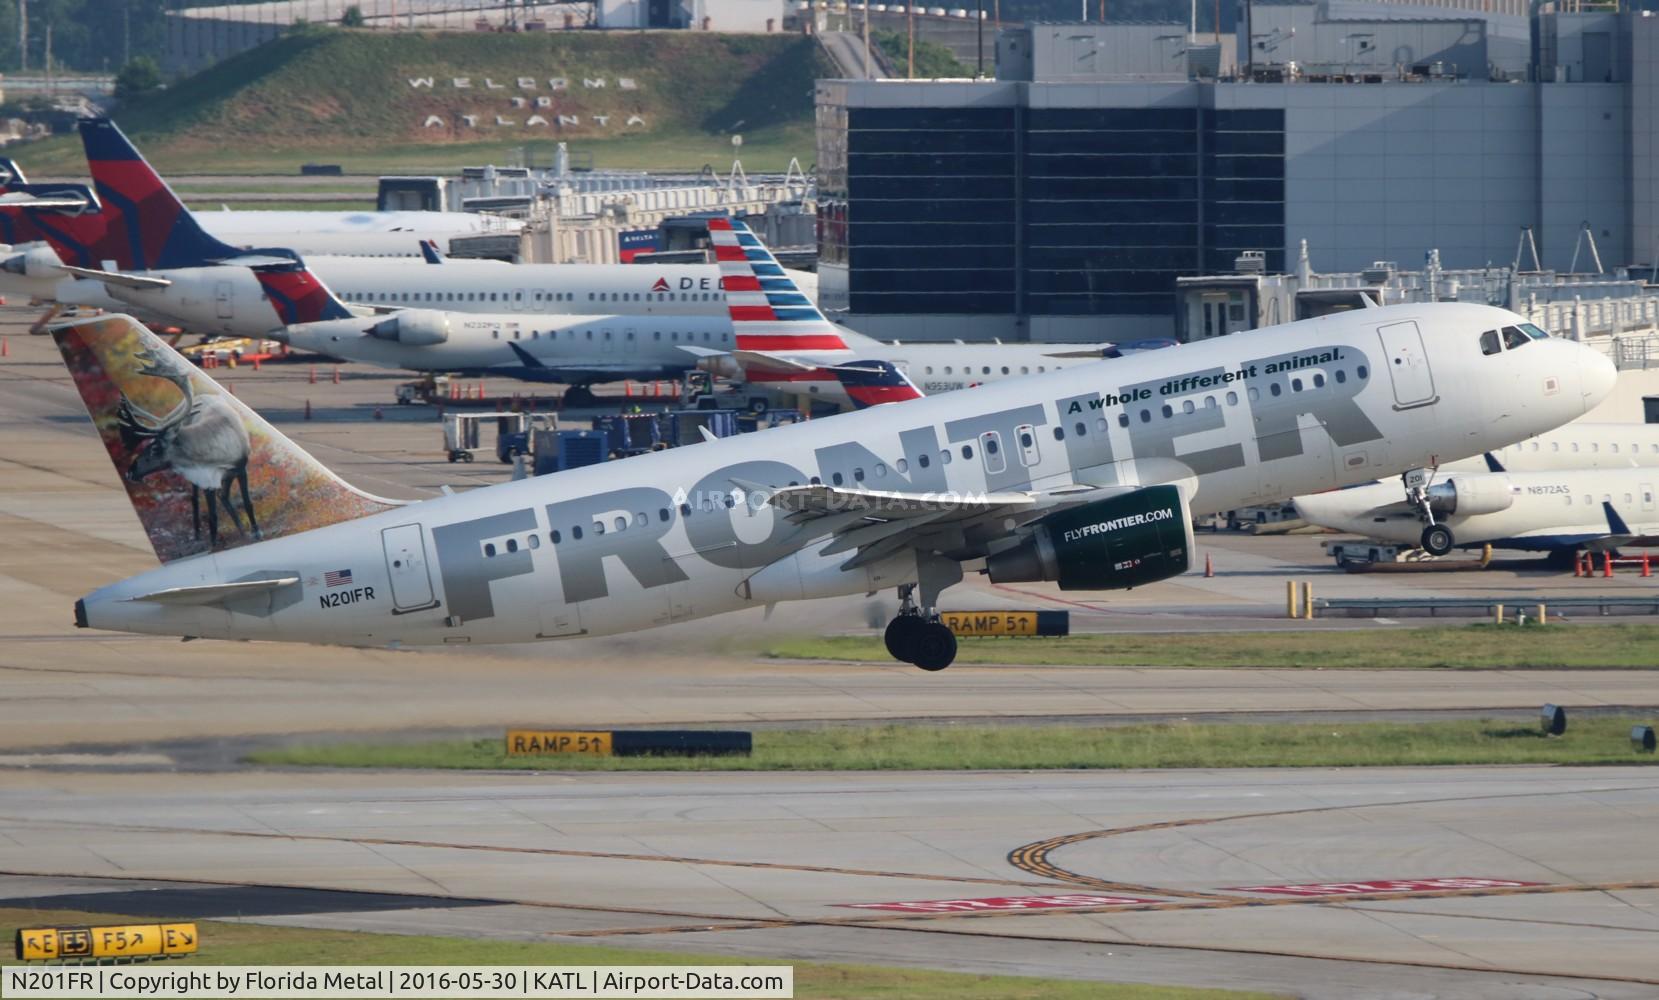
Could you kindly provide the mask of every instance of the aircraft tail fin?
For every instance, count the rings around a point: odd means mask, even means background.
[[[95,427],[121,477],[159,560],[166,562],[319,528],[391,509],[401,502],[372,496],[351,487],[187,361],[144,326],[128,316],[116,315],[58,325],[51,331]]]
[[[94,185],[107,211],[118,215],[122,238],[111,242],[112,259],[123,269],[136,270],[204,266],[244,252],[204,232],[192,213],[114,123],[106,117],[81,118],[79,128]]]
[[[423,239],[419,243],[423,259],[429,264],[442,264],[446,261],[446,257],[440,250],[435,240]]]
[[[302,261],[272,262],[251,268],[266,294],[280,321],[285,325],[290,325],[338,319],[348,319],[356,317]]]
[[[924,396],[897,366],[890,362],[881,360],[861,360],[838,365],[828,368],[836,377],[857,409],[864,409],[872,406],[921,398]]]
[[[744,221],[717,217],[708,219],[709,234],[716,256],[734,330],[737,351],[810,352],[817,354],[851,354],[850,348],[838,330],[797,286]]]

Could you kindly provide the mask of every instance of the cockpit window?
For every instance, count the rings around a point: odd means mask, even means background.
[[[1530,343],[1531,338],[1518,327],[1510,326],[1502,330],[1505,345],[1509,349],[1515,349]]]
[[[1498,331],[1492,330],[1481,334],[1479,342],[1483,355],[1495,355],[1501,352],[1500,338]]]
[[[1533,339],[1547,339],[1550,335],[1545,331],[1536,325],[1529,323],[1520,324],[1520,329],[1526,333]]]

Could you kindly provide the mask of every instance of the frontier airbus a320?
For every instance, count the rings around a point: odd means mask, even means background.
[[[1547,337],[1520,351],[1482,354],[1481,332],[1519,321],[1506,311],[1464,303],[1360,309],[1189,347],[1177,347],[408,504],[380,500],[350,488],[128,317],[63,325],[53,333],[163,565],[86,595],[75,608],[78,626],[167,635],[365,645],[496,643],[622,632],[784,601],[898,589],[902,609],[886,634],[893,655],[930,670],[950,664],[956,641],[933,611],[942,590],[980,569],[994,581],[1056,580],[1062,589],[1117,589],[1183,573],[1193,558],[1191,516],[1367,480],[1501,447],[1575,419],[1610,393],[1616,375],[1608,359],[1580,345]],[[716,222],[717,252],[737,331],[765,334],[796,321],[777,319],[750,259],[765,259]]]

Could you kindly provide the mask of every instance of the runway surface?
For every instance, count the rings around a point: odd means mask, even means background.
[[[1659,810],[1659,771],[1652,769],[1474,768],[1137,773],[396,775],[366,774],[82,775],[0,772],[0,871],[78,876],[0,880],[0,903],[219,918],[337,928],[586,941],[719,953],[942,966],[973,971],[1290,990],[1309,997],[1651,997],[1659,993],[1659,853],[1651,848]],[[850,908],[861,904],[1082,895],[1095,901],[1075,909],[938,913]],[[1335,896],[1288,895],[1261,887],[1379,880],[1493,879],[1517,885],[1411,891],[1354,888]]]
[[[247,743],[498,729],[510,724],[786,723],[817,720],[1126,718],[1218,713],[1340,713],[1343,718],[1616,706],[1659,709],[1659,684],[1649,671],[1343,671],[957,667],[937,676],[899,666],[782,662],[754,656],[766,634],[863,629],[886,613],[863,598],[806,604],[626,636],[525,647],[403,653],[115,636],[72,629],[69,608],[85,591],[154,566],[154,557],[49,343],[0,316],[10,355],[0,362],[0,872],[0,902],[390,931],[589,941],[785,959],[824,959],[1095,979],[1251,987],[1322,997],[1659,997],[1659,768],[1507,768],[1119,773],[564,774],[264,772],[235,766]],[[1063,595],[1049,587],[961,588],[960,605],[1070,607],[1077,627],[1102,631],[1309,627],[1278,617],[1285,579],[1311,579],[1326,596],[1442,593],[1651,592],[1656,582],[1631,575],[1585,582],[1521,571],[1379,579],[1335,573],[1312,538],[1204,537],[1218,569],[1118,595]],[[432,413],[389,404],[394,379],[348,368],[340,386],[299,364],[217,374],[321,459],[363,488],[407,498],[504,479],[504,466],[444,463]],[[1060,909],[859,908],[856,904],[1056,897]],[[1357,662],[1393,625],[1331,620],[1310,627],[1352,631]],[[1465,878],[1495,880],[1291,891],[1263,886]]]

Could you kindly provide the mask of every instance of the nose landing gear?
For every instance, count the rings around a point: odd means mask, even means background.
[[[1438,557],[1448,554],[1455,545],[1455,536],[1447,525],[1436,522],[1428,491],[1429,473],[1427,469],[1417,468],[1409,471],[1402,476],[1407,503],[1415,507],[1425,525],[1420,536],[1420,546],[1431,555]]]

